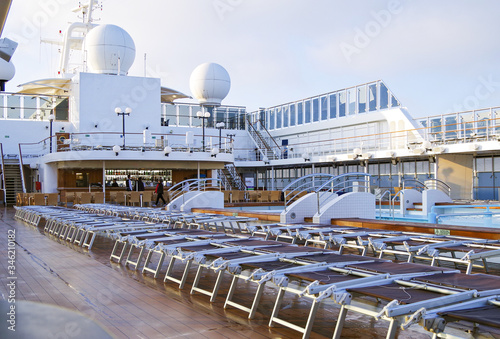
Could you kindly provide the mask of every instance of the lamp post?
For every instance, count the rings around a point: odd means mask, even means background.
[[[123,149],[125,149],[125,115],[129,116],[132,111],[133,110],[129,107],[126,108],[125,111],[121,111],[123,110],[119,107],[117,107],[115,108],[115,112],[119,117],[121,114],[122,118],[122,127],[123,145]]]
[[[48,117],[50,124],[50,131],[49,129],[50,135],[50,143],[49,148],[51,154],[52,152],[52,142],[53,124],[54,119],[55,121],[55,116],[54,114],[50,114]]]
[[[202,136],[202,149],[204,153],[205,151],[205,120],[209,118],[210,117],[210,113],[209,112],[199,111],[196,114],[198,118],[202,119],[202,131],[203,129]]]
[[[223,148],[221,146],[221,132],[224,127],[225,127],[225,123],[224,122],[220,122],[216,124],[216,127],[219,131],[219,149]]]

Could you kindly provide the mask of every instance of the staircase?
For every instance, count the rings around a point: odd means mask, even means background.
[[[277,144],[273,137],[269,133],[263,124],[259,120],[254,124],[251,122],[249,116],[247,116],[247,130],[251,138],[254,142],[257,147],[263,158],[267,157],[268,160],[273,160],[280,159],[281,153],[280,147]],[[261,126],[261,130],[266,132],[266,136],[263,135],[256,126]],[[273,150],[273,146],[276,151]]]
[[[5,160],[4,165],[5,186],[6,194],[6,205],[16,205],[16,197],[17,193],[22,193],[23,189],[19,161],[17,160]]]
[[[236,190],[246,190],[246,186],[233,163],[228,163],[230,164],[226,164],[224,168],[218,170],[218,176],[222,181],[222,186],[227,189]]]

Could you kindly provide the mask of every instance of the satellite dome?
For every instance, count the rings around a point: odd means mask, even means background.
[[[199,102],[200,104],[210,106],[219,106],[222,100],[226,97],[229,92],[231,83],[229,75],[225,68],[218,64],[214,63],[205,63],[196,67],[193,71],[190,78],[190,88],[193,95]]]
[[[108,25],[100,25],[92,29],[87,35],[84,43],[88,65],[90,72],[102,74],[126,75],[133,63],[135,58],[135,45],[133,40],[129,34],[121,28],[115,25]]]
[[[12,62],[4,60],[5,59],[0,58],[0,81],[8,81],[12,79],[14,77],[15,73],[15,68]]]

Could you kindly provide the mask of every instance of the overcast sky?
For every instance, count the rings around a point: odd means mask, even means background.
[[[103,0],[102,10],[97,13],[98,23],[111,23],[123,27],[134,39],[137,51],[135,63],[128,74],[142,76],[144,72],[144,54],[147,54],[147,75],[161,77],[163,85],[190,94],[189,77],[194,67],[205,62],[216,62],[225,67],[231,76],[232,86],[224,104],[247,106],[249,110],[272,106],[371,81],[382,79],[414,117],[419,117],[475,108],[500,106],[500,73],[499,62],[500,2],[496,0],[417,0],[342,0],[142,0]],[[17,74],[6,89],[15,92],[17,85],[31,80],[55,76],[59,59],[58,47],[39,43],[41,38],[55,39],[76,16],[70,10],[78,6],[77,0],[14,0],[2,36],[17,40],[20,44],[13,58]]]

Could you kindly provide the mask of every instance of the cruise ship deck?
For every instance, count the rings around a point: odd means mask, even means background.
[[[277,287],[267,285],[255,317],[249,321],[247,312],[232,308],[224,309],[223,297],[212,303],[203,294],[189,294],[190,288],[179,289],[178,284],[157,279],[150,274],[143,274],[124,265],[110,261],[109,256],[113,247],[113,240],[98,236],[90,251],[60,240],[49,234],[44,234],[43,227],[35,228],[13,218],[15,211],[11,208],[3,208],[0,226],[2,268],[7,271],[7,247],[9,230],[15,230],[16,267],[17,277],[16,301],[31,301],[44,303],[80,312],[99,323],[113,337],[146,338],[175,338],[180,337],[201,338],[297,338],[301,334],[277,324],[273,327],[267,326],[277,292]],[[387,333],[387,323],[374,321],[372,317],[352,313],[345,325],[341,337],[350,338],[385,338]],[[310,338],[331,338],[339,310],[334,304],[323,302],[317,314]],[[310,307],[306,300],[296,297],[285,301],[289,307],[284,307],[288,319],[298,322],[305,321]],[[399,331],[398,338],[429,338],[430,334],[418,326],[413,326],[404,331]],[[254,286],[246,281],[247,287],[238,289],[237,297],[239,302],[251,303]],[[210,270],[201,280],[200,287],[214,282],[218,275]],[[229,280],[220,286],[219,295],[228,294]],[[500,264],[492,263],[489,272],[498,275],[500,271]],[[54,336],[56,329],[45,326],[44,333]],[[50,321],[51,317],[38,314],[39,322]],[[8,295],[7,284],[2,281],[2,296]],[[196,270],[191,268],[187,282],[192,281]],[[17,321],[21,328],[23,320],[21,316]],[[491,335],[499,336],[500,332]]]

